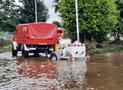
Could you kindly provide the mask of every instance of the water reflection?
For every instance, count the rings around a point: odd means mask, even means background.
[[[50,79],[54,79],[57,78],[58,74],[57,67],[57,62],[53,62],[50,60],[42,60],[38,58],[37,59],[35,58],[36,59],[32,58],[28,59],[23,59],[23,60],[19,58],[17,61],[17,66],[18,74],[19,72],[20,76],[23,76],[31,78],[40,78],[45,76],[46,77]]]
[[[22,61],[22,58],[18,58],[17,61],[17,71],[19,75],[20,78],[25,78],[28,80],[23,82],[25,83],[23,84],[27,84],[27,85],[31,87],[29,88],[30,87],[26,87],[26,89],[37,90],[58,90],[58,83],[57,79],[58,77],[57,62],[54,61],[54,62],[50,60],[38,58],[31,58],[23,59]]]
[[[81,60],[78,60],[73,62],[65,61],[61,61],[59,65],[58,72],[59,70],[59,78],[58,78],[61,85],[59,85],[65,89],[72,90],[84,90],[86,83],[85,75],[86,73],[86,62]]]
[[[84,90],[86,82],[85,76],[86,72],[86,62],[82,60],[78,60],[73,62],[65,60],[59,61],[53,61],[43,58],[39,58],[41,57],[36,58],[30,57],[25,59],[22,57],[17,57],[16,59],[12,61],[12,60],[7,61],[3,67],[5,67],[5,66],[11,70],[13,70],[9,75],[11,74],[11,76],[15,77],[13,78],[8,77],[9,81],[2,81],[3,84],[0,83],[0,90],[66,90]],[[7,73],[3,75],[6,77],[7,77],[8,72],[6,72]],[[6,71],[2,71],[1,73],[6,73],[4,72]],[[5,80],[4,78],[2,79],[1,77],[1,80]],[[11,66],[11,67],[8,66],[12,65]]]

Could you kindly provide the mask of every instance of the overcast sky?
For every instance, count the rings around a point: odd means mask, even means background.
[[[61,20],[57,12],[57,15],[55,12],[55,7],[53,7],[54,3],[53,4],[54,0],[44,0],[45,3],[49,10],[49,16],[50,14],[48,21],[46,22],[59,21]]]
[[[54,3],[53,4],[54,0],[44,0],[44,2],[46,5],[47,8],[48,6],[48,12],[49,10],[48,15],[49,13],[49,17],[47,21],[47,22],[60,21],[61,21],[61,19],[58,14],[59,13],[56,14],[54,10],[55,10],[55,7],[53,7]],[[18,2],[18,0],[14,0],[16,1],[17,4]]]

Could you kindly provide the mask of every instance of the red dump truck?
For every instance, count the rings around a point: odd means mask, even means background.
[[[53,24],[43,23],[29,23],[27,24],[21,24],[17,25],[15,34],[12,41],[12,54],[13,56],[17,56],[18,51],[22,51],[22,55],[25,57],[28,57],[29,53],[34,53],[35,57],[36,56],[41,52],[41,53],[45,53],[46,55],[46,56],[54,51],[55,51],[55,47],[58,42],[59,36],[61,36],[63,37],[63,30],[59,29],[58,28],[57,26]],[[60,34],[61,32],[61,35]]]
[[[17,56],[17,54],[20,50],[21,51],[23,56],[26,57],[28,57],[30,52],[34,54],[34,56],[39,56],[39,53],[42,53],[46,55],[46,57],[51,57],[49,58],[53,60],[66,59],[72,59],[81,58],[81,59],[85,58],[86,53],[86,49],[85,44],[84,44],[80,42],[76,41],[72,43],[70,38],[64,38],[64,30],[62,28],[58,28],[56,25],[52,24],[45,23],[41,23],[37,22],[39,23],[35,23],[21,24],[17,25],[16,30],[16,32],[13,38],[12,43],[12,54],[13,56]]]

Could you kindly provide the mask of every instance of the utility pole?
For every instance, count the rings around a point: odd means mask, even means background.
[[[37,22],[37,0],[35,0],[35,22]]]
[[[78,13],[78,0],[75,0],[75,4],[76,12],[76,23],[77,35],[77,40],[80,41],[79,34],[79,26]]]

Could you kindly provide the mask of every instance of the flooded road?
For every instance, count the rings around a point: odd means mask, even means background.
[[[11,57],[11,53],[4,53],[0,54],[0,90],[85,90],[86,82],[85,75],[87,70],[86,63],[84,60],[78,60],[73,62],[65,60],[53,61],[49,60],[45,58],[37,57],[32,57],[26,58],[26,59],[20,56],[21,57],[13,58]]]
[[[88,86],[89,89],[86,90],[123,90],[123,52],[119,52],[117,53],[108,53],[101,55],[96,55],[91,57],[92,62],[88,63],[88,70],[86,75],[88,82],[87,80]]]
[[[0,90],[123,90],[123,52],[119,53],[108,53],[100,55],[91,56],[91,61],[86,64],[86,62],[82,60],[72,61],[62,60],[56,61],[52,61],[48,59],[39,57],[32,57],[26,58],[26,59],[20,56],[19,56],[15,58],[11,57],[11,53],[9,52],[5,52],[7,53],[0,53]]]

